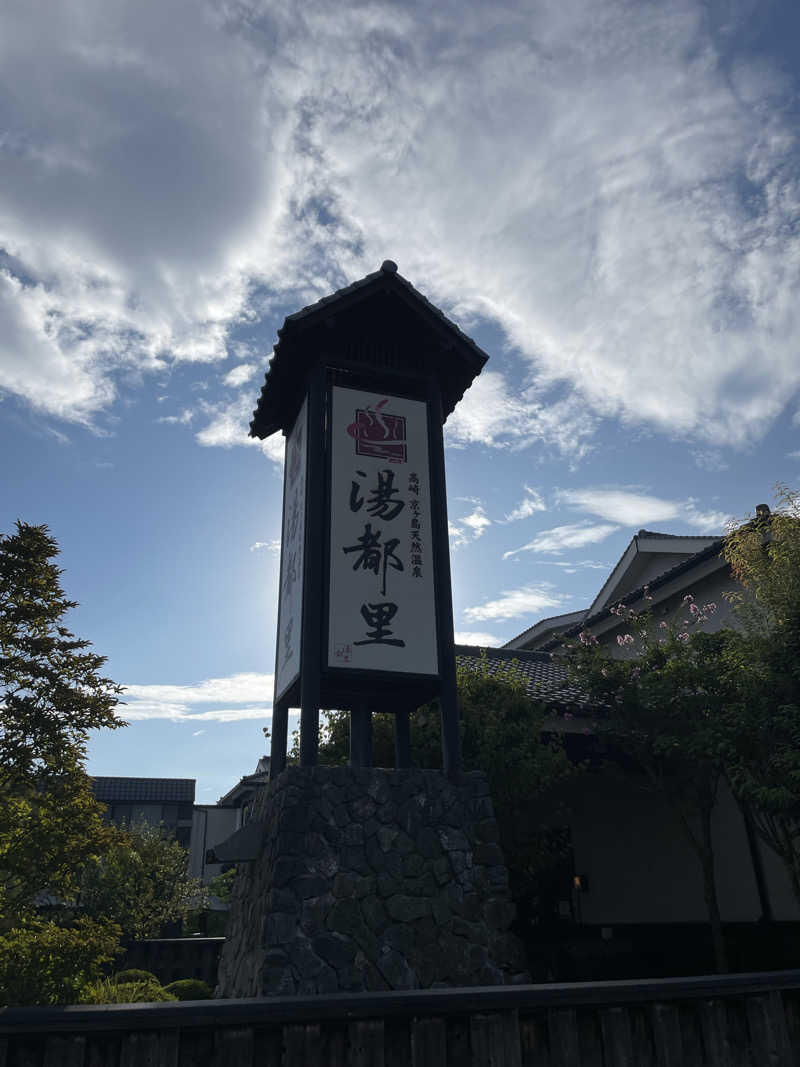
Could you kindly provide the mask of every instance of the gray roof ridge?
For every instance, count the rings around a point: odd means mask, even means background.
[[[642,598],[646,589],[651,590],[658,588],[705,559],[710,558],[715,554],[715,550],[724,544],[725,536],[721,535],[710,544],[696,553],[692,554],[671,568],[647,582],[617,599],[614,604],[601,609],[593,615],[565,631],[565,636],[573,636],[609,615],[612,607],[620,603],[626,605]],[[545,645],[545,649],[557,647],[558,641],[553,639]]]

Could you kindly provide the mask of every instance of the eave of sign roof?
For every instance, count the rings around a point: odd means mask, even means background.
[[[443,398],[444,418],[451,412],[470,383],[488,360],[488,355],[450,319],[407,280],[398,273],[396,264],[386,259],[381,268],[286,317],[282,327],[277,331],[279,340],[275,346],[250,426],[250,436],[265,438],[281,427],[275,412],[276,404],[275,390],[283,391],[286,384],[287,372],[281,350],[299,340],[302,333],[321,320],[326,321],[333,312],[344,311],[373,294],[381,291],[392,292],[402,298],[410,307],[427,320],[428,324],[445,336],[470,366],[462,385]]]

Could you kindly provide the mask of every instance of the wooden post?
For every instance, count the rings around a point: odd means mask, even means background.
[[[323,520],[326,508],[325,493],[325,398],[326,372],[324,367],[319,366],[311,373],[308,394],[309,411],[308,436],[307,527],[312,534],[305,548],[303,627],[301,672],[300,766],[316,766],[318,758],[322,649],[321,619],[315,606],[322,602],[322,585],[324,574],[324,537],[319,533],[327,527]]]
[[[395,715],[394,731],[395,751],[395,768],[411,768],[410,714],[409,710],[400,710]]]
[[[361,701],[350,710],[350,765],[354,767],[371,767],[373,762],[372,745],[372,714],[366,701]]]
[[[270,762],[270,778],[274,778],[285,769],[287,756],[288,732],[288,705],[283,701],[279,701],[273,708],[271,735]]]
[[[459,773],[461,763],[459,729],[459,717],[453,632],[452,594],[447,526],[446,486],[443,437],[441,431],[443,416],[440,390],[431,385],[428,395],[428,418],[432,501],[438,500],[442,512],[441,521],[434,532],[434,556],[437,573],[437,629],[439,657],[443,768],[446,774],[453,776]]]

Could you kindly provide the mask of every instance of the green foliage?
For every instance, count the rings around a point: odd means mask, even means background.
[[[750,808],[755,826],[764,841],[780,856],[790,877],[795,895],[800,903],[800,494],[778,485],[776,505],[772,513],[750,519],[733,528],[726,537],[724,554],[744,592],[732,598],[742,631],[729,645],[727,662],[730,696],[724,721],[724,756],[727,774],[737,798]]]
[[[86,865],[81,878],[78,905],[80,912],[91,917],[111,919],[118,924],[127,938],[138,939],[157,936],[165,923],[186,918],[189,913],[205,906],[208,894],[199,880],[188,877],[188,854],[185,848],[161,828],[141,823],[121,828],[111,827],[111,840],[100,856]]]
[[[210,896],[214,896],[221,902],[226,903],[230,901],[232,894],[234,881],[236,874],[236,868],[233,866],[214,877],[208,884],[208,892]]]
[[[182,1001],[210,999],[213,997],[213,990],[208,984],[200,980],[194,979],[181,979],[173,982],[164,987],[166,991],[174,996],[177,1000]]]
[[[99,979],[103,966],[109,962],[118,950],[119,929],[112,924],[95,922],[88,919],[79,919],[71,928],[64,928],[52,922],[31,919],[25,926],[12,929],[0,936],[0,1005],[51,1005],[77,1002],[85,986]]]
[[[173,1002],[180,999],[159,984],[158,980],[118,982],[111,979],[103,979],[87,984],[82,988],[78,1002],[82,1004],[114,1004]]]
[[[604,710],[600,718],[601,727],[644,773],[652,788],[665,796],[702,868],[705,897],[719,971],[728,970],[719,911],[714,867],[711,819],[724,771],[720,728],[729,696],[725,663],[729,637],[726,631],[710,635],[700,629],[717,608],[715,604],[699,605],[687,594],[672,621],[655,624],[650,611],[639,614],[621,604],[610,610],[627,624],[627,631],[616,638],[627,657],[614,660],[590,632],[582,632],[577,645],[567,646],[568,662],[574,678]]]
[[[90,651],[89,642],[77,639],[63,624],[64,615],[76,604],[65,597],[54,561],[59,548],[46,527],[18,523],[16,534],[0,537],[0,850],[0,931],[18,927],[33,911],[36,898],[46,890],[65,899],[76,889],[76,871],[102,847],[105,835],[101,806],[95,802],[83,767],[88,733],[92,729],[125,725],[114,716],[121,688],[99,673],[105,658]]]
[[[117,972],[110,976],[109,981],[119,983],[146,982],[152,982],[159,983],[159,980],[155,974],[146,970],[137,968],[130,968]]]

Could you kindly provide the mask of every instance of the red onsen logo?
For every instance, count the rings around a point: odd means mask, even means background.
[[[354,422],[347,427],[347,433],[355,439],[357,455],[367,456],[395,463],[404,463],[407,459],[406,434],[406,421],[404,417],[383,412],[382,409],[389,399],[385,398],[375,408],[356,409]]]

